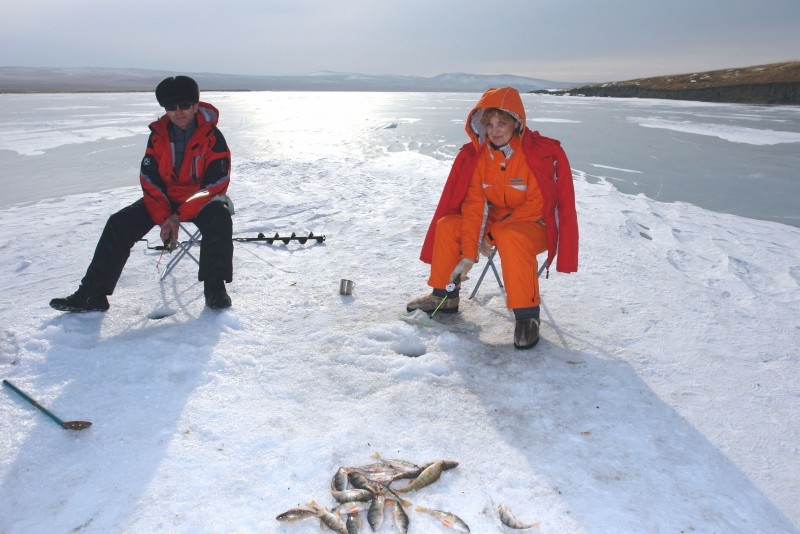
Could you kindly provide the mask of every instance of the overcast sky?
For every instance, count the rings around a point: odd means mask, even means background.
[[[611,81],[666,74],[674,74],[800,59],[800,0],[340,0],[29,0],[4,3],[0,20],[0,66],[63,67],[125,67],[186,72],[205,72],[262,75],[296,75],[324,71],[431,76],[443,73],[513,74],[566,82]]]

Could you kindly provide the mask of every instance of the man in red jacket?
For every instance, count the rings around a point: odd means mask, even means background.
[[[526,115],[519,93],[512,87],[487,90],[467,117],[466,130],[472,142],[463,146],[455,160],[424,242],[420,259],[432,265],[428,283],[433,289],[432,293],[411,301],[407,306],[407,311],[454,313],[458,311],[460,282],[467,279],[467,274],[478,258],[479,250],[485,253],[495,246],[501,259],[508,306],[515,315],[514,347],[521,349],[532,348],[539,340],[539,308],[540,302],[537,254],[547,251],[545,263],[547,270],[557,254],[556,270],[560,272],[577,272],[578,246],[578,229],[571,169],[567,158],[558,141],[544,137],[526,128]]]
[[[156,88],[156,99],[167,113],[149,126],[151,131],[140,172],[140,182],[144,197],[109,217],[93,257],[77,291],[68,297],[52,299],[49,305],[57,310],[71,312],[104,311],[110,309],[107,296],[112,294],[134,244],[141,239],[156,225],[160,226],[160,236],[165,246],[179,239],[179,222],[192,221],[201,231],[200,253],[198,279],[204,282],[205,305],[213,309],[227,308],[232,305],[224,283],[232,281],[232,204],[226,193],[230,178],[231,155],[224,137],[217,127],[219,112],[214,106],[200,101],[198,84],[186,75],[164,79]]]

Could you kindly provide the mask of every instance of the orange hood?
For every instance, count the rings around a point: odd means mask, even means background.
[[[526,124],[526,119],[525,110],[519,92],[515,89],[511,87],[504,87],[502,88],[492,88],[487,90],[482,96],[474,108],[472,109],[467,118],[465,129],[470,138],[476,146],[476,148],[486,142],[486,131],[480,120],[484,109],[497,108],[509,113],[519,121],[520,125],[519,135],[523,135]]]

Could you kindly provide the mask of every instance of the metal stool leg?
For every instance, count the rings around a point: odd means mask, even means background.
[[[496,279],[501,289],[504,287],[500,276],[496,267],[494,263],[494,257],[497,252],[495,248],[487,258],[487,264],[484,268],[471,294],[470,295],[469,299],[473,299],[479,288],[490,266],[493,271]]]
[[[189,251],[195,244],[199,244],[201,237],[200,229],[198,229],[193,233],[186,229],[184,225],[180,224],[180,229],[184,231],[189,237],[187,241],[182,243],[179,239],[176,243],[178,250],[167,264],[160,278],[163,281],[171,272],[178,263],[187,255],[190,257],[199,265],[199,260]]]

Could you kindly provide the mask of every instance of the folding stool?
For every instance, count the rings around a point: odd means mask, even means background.
[[[469,300],[473,298],[477,292],[483,280],[486,275],[489,268],[493,270],[495,277],[501,289],[504,287],[497,269],[493,261],[495,256],[497,252],[497,248],[493,248],[491,252],[487,258],[487,263],[482,272],[474,288],[469,297]]]
[[[160,279],[163,280],[183,258],[186,254],[190,257],[199,265],[199,260],[189,251],[193,246],[200,243],[201,239],[201,233],[198,227],[195,229],[194,233],[190,232],[182,221],[179,225],[180,230],[181,230],[189,236],[188,240],[182,243],[179,238],[175,242],[176,247],[178,250],[173,254],[161,275]]]

